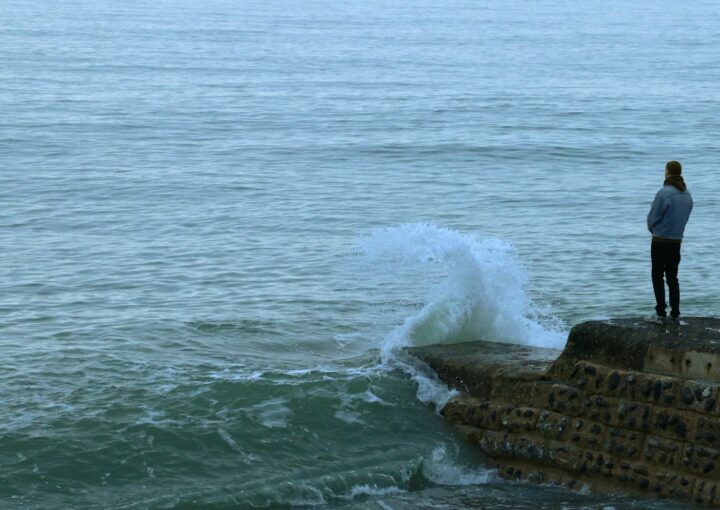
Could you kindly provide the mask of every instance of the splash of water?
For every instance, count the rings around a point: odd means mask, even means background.
[[[389,334],[382,346],[383,358],[387,359],[396,348],[411,345],[424,345],[479,340],[513,343],[542,347],[562,348],[565,342],[566,334],[560,321],[540,309],[529,297],[526,291],[528,278],[511,244],[497,239],[480,239],[431,224],[408,224],[376,229],[360,241],[360,251],[369,263],[376,266],[413,268],[420,279],[439,269],[445,276],[429,292],[423,307]]]
[[[423,475],[429,480],[439,485],[478,485],[496,481],[498,477],[494,469],[480,468],[462,465],[457,462],[448,450],[448,446],[444,444],[434,447],[430,458],[424,460],[422,466]],[[457,458],[457,450],[453,455]]]

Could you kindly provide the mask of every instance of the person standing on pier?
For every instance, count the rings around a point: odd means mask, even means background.
[[[649,322],[662,323],[667,321],[665,294],[665,278],[668,287],[672,322],[679,325],[680,305],[680,293],[678,277],[678,267],[681,259],[680,250],[685,228],[693,207],[693,201],[682,176],[682,165],[675,160],[666,163],[664,185],[657,193],[647,217],[647,226],[652,236],[651,248],[652,282],[656,301],[655,314],[646,318]]]

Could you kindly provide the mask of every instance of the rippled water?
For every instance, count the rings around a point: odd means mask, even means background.
[[[652,309],[645,216],[668,159],[680,159],[696,204],[686,235],[680,274],[685,315],[717,315],[720,278],[715,270],[720,189],[717,177],[720,95],[715,2],[618,5],[601,2],[352,2],[108,1],[26,2],[11,0],[0,3],[0,292],[0,343],[5,361],[0,376],[0,505],[4,508],[162,508],[195,509],[304,506],[339,508],[648,508],[647,502],[501,482],[434,412],[449,392],[396,352],[399,346],[482,338],[560,347],[570,325],[591,318],[643,314]]]

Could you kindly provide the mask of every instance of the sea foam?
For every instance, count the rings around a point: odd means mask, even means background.
[[[448,451],[447,445],[435,446],[430,457],[424,460],[422,466],[422,471],[424,476],[431,481],[439,485],[478,485],[496,481],[498,477],[494,469],[489,469],[466,466],[458,463]]]

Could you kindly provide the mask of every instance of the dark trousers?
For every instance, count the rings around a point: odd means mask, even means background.
[[[653,241],[651,245],[652,277],[653,288],[656,300],[656,313],[661,316],[666,316],[665,286],[664,276],[669,289],[669,299],[671,310],[671,317],[678,317],[680,314],[680,293],[678,277],[678,268],[681,258],[680,251],[681,243],[666,243]]]

